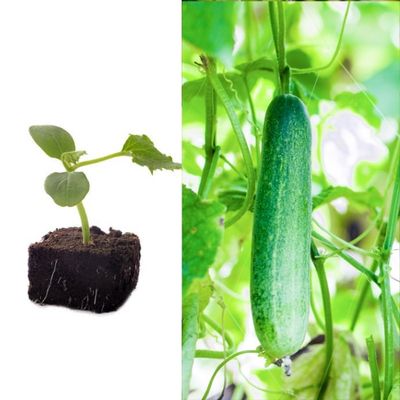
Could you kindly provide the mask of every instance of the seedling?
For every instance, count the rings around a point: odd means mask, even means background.
[[[149,168],[152,174],[154,170],[161,169],[172,170],[180,168],[180,164],[174,162],[171,157],[163,154],[156,148],[151,140],[145,135],[130,135],[120,151],[97,158],[81,161],[81,157],[87,155],[86,151],[76,150],[74,139],[67,131],[59,127],[50,125],[30,126],[29,131],[35,143],[50,157],[59,159],[66,171],[52,173],[46,178],[44,186],[46,191],[52,198],[56,204],[62,207],[77,207],[81,221],[83,244],[89,244],[91,240],[88,218],[84,207],[83,201],[90,189],[90,185],[85,173],[76,171],[82,167],[98,163],[118,157],[130,157],[133,163]]]

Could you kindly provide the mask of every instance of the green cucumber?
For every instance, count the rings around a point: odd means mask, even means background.
[[[311,130],[306,108],[300,99],[290,94],[284,94],[273,99],[268,108],[266,114],[263,132],[263,142],[260,173],[258,179],[254,211],[251,275],[251,301],[253,320],[257,336],[268,358],[277,359],[292,355],[302,346],[307,328],[310,298],[310,258],[312,201],[311,192]]]

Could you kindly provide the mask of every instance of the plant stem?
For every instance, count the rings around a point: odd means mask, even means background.
[[[105,156],[90,160],[83,161],[78,163],[74,165],[69,168],[70,171],[73,171],[81,167],[90,165],[98,163],[114,158],[124,156],[131,156],[131,153],[126,151],[122,151],[114,153]]]
[[[368,290],[370,286],[370,281],[366,279],[363,284],[353,316],[350,326],[350,331],[354,332],[358,319],[363,307],[363,304],[368,293]],[[378,238],[376,242],[376,247],[381,248],[385,237],[386,231],[386,223],[382,225],[382,226],[378,234]],[[377,270],[379,262],[376,258],[372,264],[370,270],[373,274]]]
[[[216,117],[217,109],[216,94],[208,78],[206,81],[205,108],[205,164],[203,169],[198,192],[199,197],[206,198],[210,189],[212,180],[215,172],[220,152],[220,148],[216,146]],[[212,63],[215,69],[215,63],[210,57],[208,60],[210,64]]]
[[[248,181],[247,180],[246,176],[244,176],[228,159],[222,154],[220,154],[220,158],[227,164],[228,164],[233,171],[244,181]]]
[[[247,176],[247,185],[248,185],[245,199],[239,211],[232,217],[224,222],[227,228],[240,219],[247,211],[250,207],[252,203],[255,190],[255,172],[254,170],[250,151],[243,133],[240,122],[236,114],[233,103],[221,82],[213,67],[213,65],[208,62],[208,58],[202,56],[203,65],[206,71],[208,77],[217,95],[224,107],[226,111],[239,145],[245,165]]]
[[[248,82],[247,73],[244,77],[244,82],[247,94],[250,109],[252,122],[252,131],[255,138],[256,146],[256,162],[257,176],[259,176],[259,172],[261,164],[260,162],[261,148],[261,143],[258,124],[255,109],[254,104],[252,100]]]
[[[334,346],[333,339],[333,320],[330,299],[329,289],[324,267],[324,260],[320,256],[314,241],[311,242],[311,257],[317,273],[320,285],[322,295],[325,321],[325,342],[326,350],[324,372],[320,383],[320,387],[316,397],[316,399],[322,399],[327,386],[333,353]]]
[[[228,333],[223,331],[222,327],[220,327],[217,323],[207,316],[203,314],[202,319],[223,338],[224,342],[229,346],[225,351],[218,351],[203,349],[196,350],[195,358],[206,358],[221,359],[225,359],[226,355],[232,354],[234,349],[234,343],[232,339]]]
[[[84,207],[82,202],[81,202],[76,205],[76,206],[78,210],[81,221],[82,230],[83,244],[88,245],[86,244],[90,244],[91,240],[89,224],[87,215]]]
[[[384,392],[383,399],[386,400],[388,397],[392,388],[393,382],[394,358],[394,331],[392,309],[392,301],[390,289],[390,257],[393,244],[395,237],[396,229],[400,208],[400,160],[397,160],[397,166],[390,209],[385,238],[382,246],[381,261],[379,265],[380,273],[382,281],[381,287],[382,291],[382,309],[384,326],[385,346],[385,357]]]
[[[202,397],[202,400],[207,400],[208,395],[210,391],[214,380],[220,369],[222,369],[228,362],[237,357],[244,354],[249,354],[254,353],[252,354],[257,354],[260,352],[257,350],[244,350],[235,353],[226,358],[226,359],[219,364],[212,375],[208,385],[205,392]]]
[[[283,2],[284,1],[281,0],[277,1],[278,11],[278,27],[279,25],[278,34],[278,64],[280,73],[281,75],[286,66],[285,40],[286,36],[285,27],[285,16],[283,6]]]
[[[326,233],[332,238],[339,242],[341,244],[345,246],[346,247],[338,250],[342,251],[340,250],[350,249],[363,255],[372,257],[375,255],[369,251],[365,250],[353,245],[351,242],[348,242],[339,237],[321,225],[317,220],[313,218],[313,223],[315,223],[320,229]]]
[[[325,332],[325,327],[323,322],[320,317],[318,313],[318,311],[316,307],[315,300],[312,289],[311,292],[310,301],[311,309],[312,311],[317,324],[323,332],[324,330]]]
[[[336,48],[334,53],[330,61],[326,64],[324,66],[311,68],[291,68],[292,73],[295,74],[304,74],[316,72],[329,68],[334,62],[340,50],[344,31],[350,7],[351,0],[348,0],[346,9],[339,36]]]
[[[366,338],[366,342],[368,353],[368,358],[370,369],[372,385],[373,388],[374,400],[380,400],[381,396],[380,395],[380,390],[379,373],[377,359],[376,354],[376,350],[372,334],[370,337]]]
[[[337,252],[337,254],[351,265],[361,272],[371,280],[379,286],[379,277],[370,270],[366,268],[360,263],[352,257],[339,249],[332,243],[328,240],[319,234],[313,230],[312,236],[328,248]]]

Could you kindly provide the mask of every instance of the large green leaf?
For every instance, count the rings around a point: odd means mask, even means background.
[[[357,358],[354,352],[354,342],[351,336],[344,334],[337,334],[334,340],[334,352],[327,386],[323,399],[329,400],[356,399],[360,389]],[[308,345],[301,355],[294,359],[292,366],[292,376],[285,379],[285,389],[291,390],[296,396],[296,400],[305,400],[314,399],[319,391],[319,385],[324,371],[325,359],[325,344],[318,344]],[[293,399],[293,396],[285,395],[280,398],[285,400]]]
[[[341,197],[348,199],[349,201],[357,203],[373,209],[382,205],[383,200],[381,195],[375,188],[371,187],[367,191],[359,192],[354,191],[347,187],[339,186],[330,186],[322,191],[317,195],[313,197],[313,210],[323,205],[331,202]]]
[[[184,298],[183,302],[182,321],[182,400],[186,400],[188,396],[190,387],[190,383],[193,361],[196,349],[196,344],[198,336],[198,331],[199,297],[195,292]]]
[[[183,226],[182,233],[183,237],[182,284],[184,293],[188,290],[192,282],[197,278],[202,278],[206,276],[208,269],[214,261],[223,233],[223,220],[225,209],[224,205],[218,202],[206,201],[201,200],[194,192],[183,186]]]
[[[195,46],[209,56],[215,57],[228,66],[232,65],[232,58],[234,43],[235,11],[235,4],[228,2],[188,2],[182,4],[182,35],[184,40]]]
[[[32,126],[28,129],[31,136],[38,146],[49,156],[53,158],[61,159],[62,154],[66,152],[70,152],[75,151],[75,144],[73,139],[71,135],[66,131],[62,128],[56,126],[48,125],[43,125],[39,126]]]
[[[381,118],[377,111],[376,105],[376,101],[372,95],[365,92],[359,92],[355,93],[349,92],[344,92],[337,95],[334,99],[338,108],[345,109],[349,109],[356,113],[360,115],[372,126],[376,128],[379,128],[381,122]]]
[[[190,174],[198,176],[201,176],[202,170],[197,162],[197,157],[200,155],[204,155],[204,151],[187,140],[182,140],[182,150],[184,155],[183,164],[183,169]]]
[[[124,145],[122,151],[131,153],[132,161],[142,166],[147,166],[152,174],[155,169],[166,169],[170,170],[179,169],[181,165],[173,161],[171,157],[161,153],[154,145],[150,138],[145,135],[129,135],[129,136]]]
[[[56,204],[63,207],[67,206],[71,207],[76,205],[84,199],[90,188],[89,182],[84,173],[80,172],[64,172],[60,173],[53,173],[48,176],[45,181],[45,190],[53,199]]]

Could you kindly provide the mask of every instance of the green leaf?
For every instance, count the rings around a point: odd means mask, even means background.
[[[227,207],[227,211],[237,211],[241,207],[246,196],[247,190],[247,183],[242,179],[237,181],[226,189],[222,189],[218,191],[218,200],[222,203]],[[251,206],[249,211],[253,211],[253,206]]]
[[[334,340],[334,348],[333,359],[330,371],[327,389],[324,395],[324,400],[332,400],[351,399],[356,398],[360,388],[357,359],[354,353],[354,342],[351,336],[342,334],[337,334]],[[306,400],[315,398],[319,390],[319,384],[324,370],[325,356],[325,348],[324,344],[316,344],[312,345],[308,345],[303,353],[294,359],[292,366],[292,376],[285,379],[285,389],[292,390],[296,395],[296,399],[301,400]],[[293,396],[284,395],[282,399],[293,399]]]
[[[344,92],[337,95],[334,99],[338,108],[343,109],[349,109],[356,113],[360,115],[372,126],[378,129],[382,120],[376,110],[376,101],[374,97],[370,94],[363,92],[351,93],[353,92]]]
[[[388,400],[398,400],[398,396],[400,392],[400,373],[397,373],[394,379],[392,389],[389,395]]]
[[[45,181],[45,190],[53,199],[56,204],[63,207],[66,206],[71,207],[76,205],[84,199],[90,188],[89,182],[84,173],[80,172],[64,172],[60,173],[53,173],[48,176]]]
[[[193,175],[197,176],[201,176],[202,170],[197,162],[197,158],[200,154],[204,153],[200,148],[194,145],[190,142],[186,140],[182,140],[182,151],[184,155],[183,162],[183,167],[186,172]]]
[[[151,140],[145,135],[130,135],[124,145],[122,151],[130,152],[132,157],[132,161],[142,166],[148,167],[151,173],[157,169],[165,169],[172,170],[181,168],[180,164],[173,162],[172,158],[163,154],[156,148]]]
[[[66,152],[61,155],[61,160],[69,164],[77,164],[82,156],[87,154],[86,151],[72,151],[70,152]]]
[[[371,187],[366,191],[360,192],[356,192],[347,187],[339,186],[334,187],[330,186],[322,191],[317,195],[313,197],[313,210],[325,204],[329,203],[338,198],[343,197],[349,200],[367,207],[373,209],[382,205],[383,199],[379,192],[375,188]]]
[[[270,59],[265,58],[267,57],[263,57],[261,58],[247,63],[243,63],[236,66],[235,65],[235,69],[239,70],[246,74],[252,73],[253,72],[264,73],[264,75],[274,74],[274,71],[276,67],[276,62]]]
[[[183,220],[183,257],[182,264],[183,294],[187,291],[195,278],[202,278],[206,276],[208,269],[214,261],[220,243],[223,235],[223,219],[225,208],[221,203],[201,200],[194,192],[183,186],[183,206],[182,204]]]
[[[212,295],[214,291],[214,285],[208,273],[203,279],[195,279],[191,285],[187,295],[189,295],[192,293],[197,293],[199,298],[199,313],[202,313],[207,306]]]
[[[233,101],[235,108],[241,109],[244,107],[241,103],[247,101],[247,95],[246,88],[244,83],[243,74],[234,72],[230,72],[228,73],[221,73],[217,74],[219,78],[221,83],[227,92],[231,100]],[[203,97],[205,92],[206,82],[206,78],[202,78],[195,80],[189,81],[184,83],[182,89],[182,96],[183,102],[190,102],[194,98],[198,96]],[[251,89],[253,82],[249,85],[250,89]]]
[[[232,66],[232,58],[234,43],[235,13],[234,15],[235,5],[229,2],[214,2],[210,3],[204,2],[189,2],[182,4],[182,36],[184,40],[190,43],[198,48],[209,56],[218,58],[222,62],[228,66]]]
[[[53,158],[61,159],[63,153],[75,151],[75,145],[74,141],[72,137],[68,132],[61,128],[56,126],[48,125],[44,125],[40,126],[32,126],[28,129],[31,136],[37,145],[49,156]]]
[[[199,296],[195,293],[193,293],[183,299],[183,307],[182,314],[183,318],[182,323],[182,400],[186,400],[188,396],[190,387],[190,383],[193,361],[195,355],[199,326],[198,322],[199,306]]]

